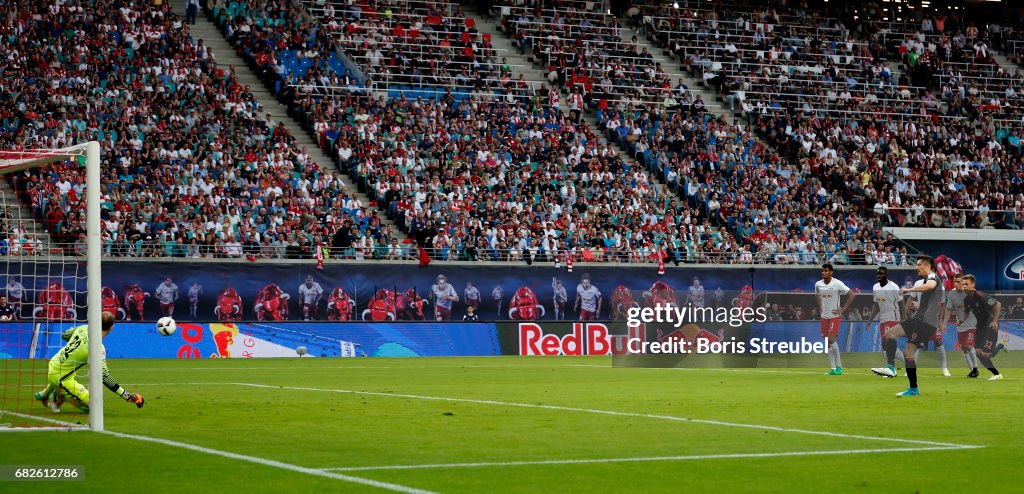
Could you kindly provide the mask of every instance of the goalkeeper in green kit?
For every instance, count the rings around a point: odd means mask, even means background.
[[[47,406],[55,413],[59,413],[61,406],[66,399],[72,401],[81,412],[88,413],[89,393],[87,386],[76,381],[76,373],[88,364],[88,351],[89,338],[87,325],[80,325],[66,330],[61,337],[68,342],[49,362],[48,371],[48,383],[45,389],[35,394],[35,398]],[[102,361],[102,377],[104,385],[124,399],[140,408],[144,407],[144,400],[141,394],[131,393],[121,387],[109,373],[105,358],[105,349],[103,349]],[[106,337],[113,328],[115,321],[114,315],[108,312],[102,312],[102,336]]]

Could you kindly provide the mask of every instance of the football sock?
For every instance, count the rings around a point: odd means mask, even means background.
[[[917,388],[918,385],[917,380],[917,373],[916,364],[912,358],[911,360],[907,362],[907,366],[906,371],[909,383],[909,388]]]
[[[837,342],[833,342],[830,346],[829,350],[834,356],[835,367],[840,368],[842,367],[840,355],[840,351]]]
[[[53,390],[52,385],[48,383],[46,386],[40,393],[43,397],[48,399],[50,394],[54,391]]]
[[[978,356],[979,361],[994,375],[1000,374],[995,367],[990,358],[982,356]]]
[[[894,339],[885,339],[883,342],[883,348],[885,351],[887,363],[889,365],[894,365],[896,353],[897,353],[897,341]]]
[[[948,369],[947,364],[947,356],[946,351],[943,345],[938,345],[937,351],[941,365],[941,369],[945,370]]]

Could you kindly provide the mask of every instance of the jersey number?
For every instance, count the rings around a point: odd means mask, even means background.
[[[62,364],[69,358],[71,353],[75,351],[81,344],[81,338],[75,337],[64,349],[63,354],[60,360]]]

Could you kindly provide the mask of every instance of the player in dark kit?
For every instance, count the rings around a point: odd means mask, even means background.
[[[920,396],[917,380],[917,365],[915,357],[918,348],[926,345],[937,331],[939,306],[944,297],[944,286],[936,273],[934,259],[927,256],[920,256],[916,263],[917,272],[924,280],[923,284],[909,288],[900,288],[900,295],[921,292],[921,297],[916,312],[908,318],[888,329],[884,343],[888,363],[893,361],[896,350],[896,338],[903,337],[907,339],[903,352],[909,384],[909,388],[897,395],[903,397]],[[871,369],[877,374],[892,378],[889,367]]]
[[[0,294],[0,322],[13,321],[16,315],[16,311],[14,307],[8,303],[6,295]]]
[[[993,374],[989,381],[999,380],[1003,378],[990,359],[1006,346],[997,342],[999,322],[1002,306],[1000,302],[992,296],[976,289],[976,278],[972,275],[965,275],[964,279],[965,289],[964,310],[974,315],[977,321],[977,332],[975,338],[975,349],[978,360]]]

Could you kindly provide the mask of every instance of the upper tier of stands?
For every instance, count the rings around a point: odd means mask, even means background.
[[[639,7],[635,17],[653,42],[679,57],[680,65],[717,90],[725,102],[742,113],[749,124],[789,162],[815,173],[856,207],[849,212],[880,219],[889,226],[981,227],[1018,228],[1024,226],[1021,210],[1024,194],[1020,141],[1022,119],[1020,73],[997,65],[989,50],[988,31],[945,18],[941,29],[918,30],[891,22],[883,28],[871,21],[848,27],[839,20],[797,10],[677,9],[670,4]]]
[[[267,117],[247,87],[213,64],[213,54],[202,41],[190,38],[188,27],[167,8],[123,0],[71,1],[54,4],[25,1],[9,2],[0,8],[0,44],[7,60],[0,78],[0,101],[2,105],[0,141],[5,149],[58,148],[92,139],[101,142],[104,251],[112,256],[311,257],[314,244],[325,241],[344,220],[370,226],[380,221],[357,204],[354,208],[342,178],[318,167],[282,126]],[[84,171],[68,163],[16,174],[10,180],[26,204],[51,233],[55,244],[66,253],[79,253],[84,247]]]

